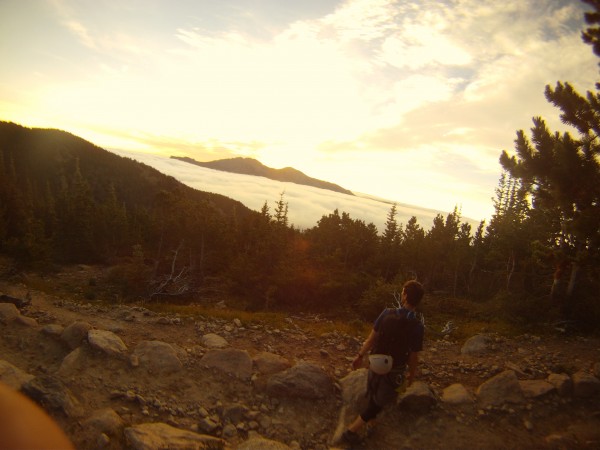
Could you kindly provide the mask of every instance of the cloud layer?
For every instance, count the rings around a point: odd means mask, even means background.
[[[391,203],[364,196],[351,196],[303,185],[275,181],[266,178],[225,172],[205,168],[158,155],[120,150],[111,150],[116,154],[139,161],[177,179],[183,183],[198,190],[220,194],[239,201],[251,209],[259,211],[266,202],[271,212],[275,210],[275,202],[279,200],[281,193],[284,193],[284,200],[289,206],[288,216],[290,223],[299,228],[304,229],[316,226],[319,219],[337,209],[341,212],[347,212],[352,218],[375,224],[380,232],[384,230],[384,225],[391,208]],[[419,225],[428,230],[438,212],[424,208],[402,204],[397,204],[397,222],[406,224],[412,216],[417,217]],[[475,220],[465,218],[464,220],[476,226]]]

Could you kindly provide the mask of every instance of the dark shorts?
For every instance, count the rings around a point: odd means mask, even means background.
[[[368,378],[367,393],[376,405],[383,407],[395,400],[397,396],[397,389],[402,383],[404,375],[404,368],[399,369],[394,369],[389,373],[385,375],[379,375],[369,370]]]

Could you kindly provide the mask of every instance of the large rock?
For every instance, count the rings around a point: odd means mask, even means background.
[[[563,373],[559,374],[552,373],[547,377],[547,381],[553,385],[557,391],[560,396],[568,396],[572,394],[573,388],[573,384],[572,380],[568,375]]]
[[[284,371],[276,374],[270,377],[267,383],[267,393],[274,396],[293,397],[312,399],[319,399],[324,398],[330,395],[334,392],[334,385],[333,381],[326,372],[319,367],[309,363],[302,363]]]
[[[88,333],[92,327],[89,323],[82,321],[76,321],[65,328],[62,333],[61,338],[68,346],[72,350],[80,346],[85,339],[87,339]]]
[[[399,405],[404,409],[417,412],[428,412],[437,402],[435,396],[427,384],[420,381],[414,381],[406,390],[399,398]]]
[[[507,370],[489,379],[479,386],[477,390],[477,396],[480,407],[484,408],[494,406],[498,406],[507,403],[520,403],[524,401],[524,396],[515,372],[511,370]]]
[[[161,449],[178,450],[199,450],[207,448],[224,448],[225,443],[222,439],[172,427],[164,423],[145,423],[126,428],[124,432],[125,436],[130,447],[136,450],[157,450]]]
[[[73,375],[81,370],[84,370],[87,366],[87,359],[84,351],[82,347],[78,347],[63,358],[63,360],[57,372],[61,377],[67,377]]]
[[[135,364],[150,371],[160,373],[173,373],[181,370],[183,366],[179,358],[175,349],[167,343],[160,341],[141,341],[136,347],[132,355],[132,362],[135,361]]]
[[[43,334],[57,338],[60,338],[64,330],[64,327],[58,324],[49,324],[44,326],[43,326],[40,331]]]
[[[473,403],[473,398],[472,396],[463,385],[459,383],[455,383],[445,388],[442,393],[442,401],[449,404],[456,405],[470,404]]]
[[[482,335],[475,335],[467,340],[464,344],[461,349],[461,354],[470,355],[479,355],[487,351],[491,342],[490,336]]]
[[[15,319],[21,314],[15,305],[11,303],[0,303],[0,321],[4,322],[6,323]]]
[[[200,362],[201,365],[208,368],[213,368],[232,375],[240,379],[249,379],[252,375],[252,359],[247,351],[233,348],[228,348],[226,349],[217,349],[208,351],[202,358]]]
[[[89,330],[88,335],[88,341],[91,347],[95,348],[111,356],[115,356],[119,357],[124,355],[127,351],[127,347],[119,337],[112,332],[104,330]]]
[[[342,433],[346,430],[347,424],[354,420],[359,412],[365,409],[368,403],[368,399],[366,395],[368,374],[368,370],[364,368],[353,371],[339,381],[341,387],[342,397],[342,405],[340,409],[338,421],[337,425],[329,444],[334,447],[340,443]]]
[[[104,408],[99,410],[94,411],[90,417],[83,421],[82,425],[84,429],[94,429],[98,434],[103,433],[113,436],[119,436],[123,430],[125,424],[122,418],[111,408]]]
[[[47,410],[61,412],[71,418],[76,418],[83,415],[83,408],[77,399],[63,383],[60,379],[50,376],[38,376],[29,381],[22,386],[21,391],[30,398],[35,401]]]
[[[268,439],[261,437],[253,437],[241,443],[241,444],[236,447],[236,450],[289,450],[292,448],[280,442]]]
[[[210,349],[220,349],[228,347],[229,345],[228,341],[224,338],[216,334],[212,333],[209,333],[201,337],[201,341],[202,345]]]
[[[523,380],[519,382],[523,393],[526,398],[538,398],[543,396],[555,390],[555,386],[551,383],[547,381],[543,380]]]
[[[15,323],[25,326],[32,327],[37,327],[38,323],[36,319],[22,315],[18,315],[15,319]]]
[[[584,398],[592,396],[599,392],[600,392],[600,380],[590,373],[583,371],[579,371],[572,376],[573,384],[574,396]]]
[[[269,352],[262,352],[255,355],[253,361],[257,368],[258,372],[264,375],[271,375],[282,371],[291,368],[291,363],[287,359],[279,355],[274,354]]]
[[[16,390],[21,390],[22,385],[34,378],[34,376],[25,372],[13,365],[4,360],[0,360],[0,381],[12,388]]]

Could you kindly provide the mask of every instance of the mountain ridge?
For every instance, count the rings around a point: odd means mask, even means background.
[[[354,196],[353,192],[333,183],[311,177],[298,170],[291,167],[287,167],[280,169],[276,169],[266,166],[256,159],[244,157],[240,157],[217,160],[206,162],[201,162],[189,157],[171,156],[171,159],[175,159],[195,165],[215,170],[254,176],[259,176],[277,181],[287,182],[314,187]]]

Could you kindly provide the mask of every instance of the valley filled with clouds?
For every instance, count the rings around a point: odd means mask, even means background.
[[[321,217],[331,213],[337,208],[340,212],[347,212],[352,218],[375,224],[379,232],[382,232],[393,202],[358,193],[354,196],[347,195],[331,191],[293,183],[275,181],[262,177],[225,172],[201,167],[192,164],[162,156],[138,152],[119,150],[110,150],[118,155],[134,159],[175,178],[185,184],[199,190],[221,194],[241,202],[250,209],[259,211],[267,201],[271,214],[282,192],[289,207],[288,216],[291,224],[300,229],[306,229],[315,226]],[[423,207],[397,203],[397,222],[405,225],[412,216],[416,216],[420,226],[427,230],[431,227],[433,219],[439,212],[445,216],[448,212],[436,211]],[[464,220],[476,226],[479,220],[464,218]]]

